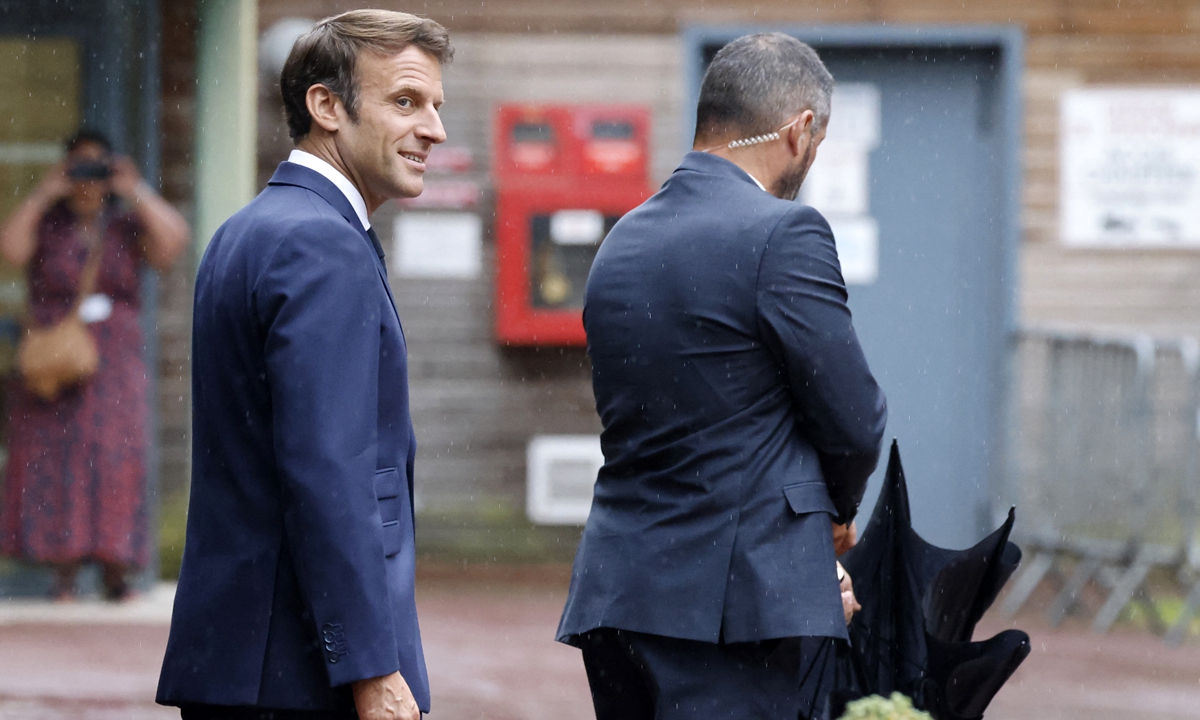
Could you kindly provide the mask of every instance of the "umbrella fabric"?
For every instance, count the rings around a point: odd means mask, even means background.
[[[908,495],[897,443],[893,442],[883,488],[860,542],[840,559],[852,578],[861,609],[850,624],[850,646],[830,641],[828,651],[813,661],[820,668],[813,677],[832,678],[817,687],[808,681],[804,690],[826,717],[839,718],[846,702],[872,693],[887,697],[894,691],[902,692],[937,720],[971,720],[981,717],[991,699],[1029,653],[1029,636],[1018,630],[1008,630],[986,641],[971,642],[975,626],[1020,562],[1020,549],[1008,540],[1015,518],[1013,510],[1000,528],[970,549],[959,551],[940,548],[925,541],[912,529]]]

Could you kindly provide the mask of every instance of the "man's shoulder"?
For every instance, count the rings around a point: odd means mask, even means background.
[[[769,217],[778,219],[795,209],[799,204],[781,199],[763,190],[741,170],[716,173],[698,170],[683,166],[677,170],[664,186],[662,192],[664,209],[676,212],[687,205],[694,215],[708,217],[719,216],[734,220],[750,217],[765,219]]]
[[[298,233],[303,236],[318,232],[324,235],[333,234],[357,237],[360,233],[341,213],[317,193],[306,188],[290,185],[269,185],[254,200],[233,216],[231,220],[240,218],[247,229],[290,236]]]
[[[784,205],[780,218],[772,235],[779,236],[811,235],[818,239],[832,239],[832,230],[827,220],[816,208],[794,201],[790,202],[780,200]]]
[[[213,243],[236,246],[238,251],[269,255],[279,248],[287,246],[316,251],[338,248],[355,253],[365,253],[369,249],[360,231],[318,194],[301,187],[271,184],[252,201],[232,216],[214,237]]]
[[[232,280],[239,286],[245,277],[256,287],[273,277],[272,285],[289,286],[317,273],[345,274],[356,278],[355,282],[369,278],[376,261],[373,250],[363,234],[318,194],[296,186],[268,186],[262,193],[226,221],[212,238],[198,269],[198,281],[220,285]]]

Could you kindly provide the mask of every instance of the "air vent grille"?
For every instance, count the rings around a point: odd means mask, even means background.
[[[604,463],[598,436],[584,435],[543,435],[532,438],[527,449],[527,513],[531,521],[538,524],[559,525],[580,525],[585,523],[591,506],[593,488],[598,471]]]

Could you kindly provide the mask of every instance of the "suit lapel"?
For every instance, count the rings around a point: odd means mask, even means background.
[[[384,251],[373,228],[364,232],[368,240],[376,250],[378,260],[377,265],[377,270],[399,324],[400,321],[398,310],[390,287],[390,283],[387,276]],[[403,334],[403,329],[401,326],[401,331]]]
[[[362,223],[346,196],[330,181],[319,173],[309,168],[286,161],[280,164],[268,185],[291,185],[301,187],[311,191],[320,196],[342,215],[351,226],[364,234],[364,238],[369,242],[362,227]]]

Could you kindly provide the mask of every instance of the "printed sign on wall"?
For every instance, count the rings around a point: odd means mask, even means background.
[[[869,155],[880,142],[880,93],[875,85],[864,83],[848,83],[836,86],[832,97],[831,120],[826,137],[802,187],[800,201],[820,211],[828,220],[833,231],[844,278],[847,284],[872,284],[878,278],[878,225],[869,213]]]
[[[463,212],[405,212],[396,217],[393,232],[399,272],[402,277],[431,277],[453,279],[474,279],[479,276],[482,266],[482,221],[477,214]]]
[[[1108,87],[1070,90],[1063,96],[1061,108],[1061,164],[1060,237],[1066,245],[1098,247],[1200,246],[1200,89]]]

